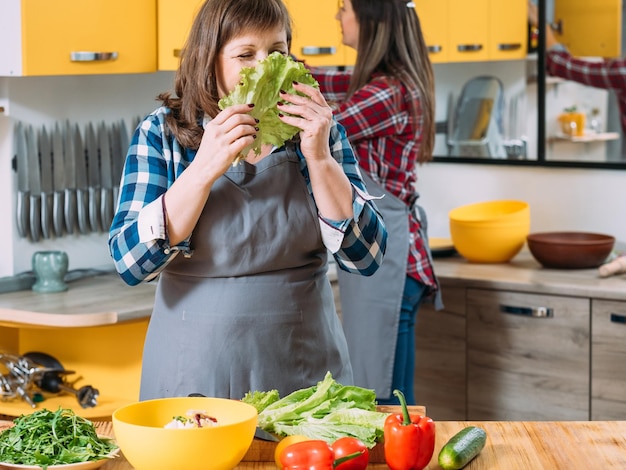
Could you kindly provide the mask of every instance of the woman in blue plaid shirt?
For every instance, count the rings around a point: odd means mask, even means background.
[[[296,83],[293,88],[305,96],[281,92],[281,120],[302,130],[281,148],[263,147],[260,155],[248,154],[243,162],[232,164],[241,151],[256,139],[257,123],[249,113],[255,103],[232,106],[220,112],[217,102],[239,83],[241,67],[253,67],[272,52],[289,53],[291,34],[289,14],[281,0],[206,0],[193,23],[175,80],[175,93],[160,94],[163,105],[143,120],[136,129],[127,155],[117,210],[110,230],[109,247],[119,274],[130,285],[158,278],[156,297],[144,348],[140,399],[203,393],[209,396],[240,398],[248,391],[278,389],[281,395],[315,384],[329,371],[339,383],[350,384],[353,380],[345,338],[335,310],[331,288],[327,276],[329,251],[340,269],[366,276],[375,272],[382,261],[387,234],[381,217],[366,190],[344,130],[333,118],[332,111],[316,87]]]

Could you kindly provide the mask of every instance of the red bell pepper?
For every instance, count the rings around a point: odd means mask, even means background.
[[[408,411],[405,398],[401,391],[394,390],[394,394],[399,398],[402,409],[402,413],[392,414],[386,418],[384,426],[384,448],[385,460],[390,470],[421,470],[427,466],[433,455],[435,443],[435,424],[431,418],[414,414],[410,415]]]

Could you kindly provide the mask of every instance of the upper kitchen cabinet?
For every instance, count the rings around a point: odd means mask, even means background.
[[[180,53],[189,33],[191,26],[199,8],[203,2],[202,0],[157,0],[158,60],[158,70],[163,71],[173,71],[178,69]]]
[[[512,0],[505,2],[499,0],[415,0],[416,7],[433,63],[452,62],[468,62],[521,59],[526,56],[527,32],[527,0]]]
[[[156,24],[156,4],[154,0],[91,0],[87,2],[83,0],[4,0],[0,17],[0,76],[77,75],[127,73],[143,73],[156,71]]]
[[[622,0],[595,0],[591,2],[587,0],[555,0],[554,7],[554,18],[552,23],[559,41],[565,45],[574,56],[599,57],[621,57],[622,19]]]
[[[293,35],[291,51],[298,59],[303,60],[310,66],[335,66],[354,65],[356,58],[356,51],[342,44],[342,36],[339,22],[334,19],[338,8],[336,0],[320,0],[316,2],[297,0],[287,0],[286,3],[293,21]]]
[[[436,63],[445,62],[449,60],[449,44],[448,33],[449,29],[448,20],[448,10],[449,6],[447,1],[439,0],[415,0],[416,9],[422,30],[429,52],[431,62]]]

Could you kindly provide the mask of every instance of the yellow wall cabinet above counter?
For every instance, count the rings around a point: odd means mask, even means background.
[[[527,0],[511,0],[507,1],[497,0],[415,0],[416,8],[433,63],[503,60],[515,60],[524,58],[527,53]]]
[[[130,2],[123,0],[4,0],[0,17],[0,76],[29,76],[142,73],[157,71],[156,53],[157,37],[156,4],[154,0],[134,0]]]

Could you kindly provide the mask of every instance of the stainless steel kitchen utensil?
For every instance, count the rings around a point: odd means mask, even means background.
[[[63,236],[65,229],[64,207],[65,205],[65,163],[64,140],[63,131],[57,121],[52,134],[52,148],[53,156],[52,160],[53,178],[53,225],[54,231],[57,237]]]
[[[41,188],[40,171],[39,154],[37,138],[35,131],[30,124],[26,130],[26,138],[29,174],[29,189],[30,193],[29,212],[29,234],[33,242],[37,242],[41,237]]]
[[[39,151],[41,187],[41,229],[42,237],[47,239],[53,237],[53,224],[52,220],[53,210],[53,186],[52,163],[52,151],[50,138],[44,125],[39,132]]]
[[[72,136],[72,127],[67,119],[64,124],[63,133],[64,163],[65,178],[64,201],[63,215],[64,214],[65,229],[68,234],[74,234],[77,224],[76,199],[76,166],[74,152],[74,144]]]
[[[73,149],[76,177],[76,209],[78,226],[80,233],[85,234],[90,233],[89,217],[89,213],[88,209],[89,201],[87,171],[87,161],[85,149],[80,129],[77,123],[72,134]]]
[[[119,186],[121,174],[123,166],[123,152],[121,146],[121,140],[119,124],[114,122],[111,127],[111,144],[112,166],[113,190],[113,204],[115,209],[119,192]]]
[[[87,168],[89,196],[89,219],[92,232],[101,232],[100,216],[101,198],[100,175],[98,148],[98,143],[93,125],[90,121],[87,126],[86,131],[87,163]]]
[[[98,128],[97,134],[100,153],[101,183],[101,194],[100,221],[102,229],[107,231],[111,224],[113,216],[113,191],[112,168],[112,159],[110,138],[108,129],[105,122],[101,122]]]
[[[29,237],[29,208],[30,204],[28,182],[29,175],[28,170],[28,160],[26,139],[24,125],[18,120],[14,126],[14,150],[17,173],[16,227],[20,237],[25,238]]]

